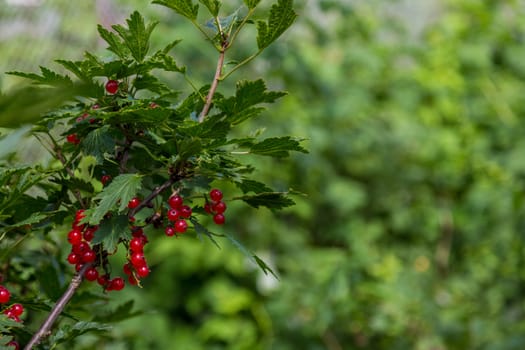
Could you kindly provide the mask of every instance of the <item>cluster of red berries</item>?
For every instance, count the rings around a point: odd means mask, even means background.
[[[24,307],[19,303],[15,303],[3,311],[6,316],[16,322],[22,322],[20,318],[24,311]],[[8,289],[0,284],[0,304],[5,304],[9,302],[11,295]],[[19,343],[13,340],[6,344],[9,346],[14,347],[15,350],[19,349]]]
[[[165,234],[168,236],[172,236],[178,233],[181,234],[185,233],[188,227],[186,219],[190,218],[192,214],[192,210],[190,206],[184,205],[184,201],[182,196],[175,194],[168,199],[168,203],[169,209],[167,213],[167,218],[170,223],[165,229]]]
[[[227,208],[226,204],[222,200],[223,196],[222,192],[218,189],[212,189],[209,194],[211,201],[206,201],[204,208],[206,212],[213,215],[213,221],[218,225],[224,224],[225,220],[224,212],[225,212]]]
[[[73,143],[71,144],[78,145],[81,141],[81,140],[76,133],[66,135],[66,139],[68,143]],[[90,114],[86,112],[76,118],[76,122],[79,123],[83,121],[89,117],[91,115]],[[91,107],[91,109],[95,110],[100,108],[101,107],[97,104],[96,104]],[[92,124],[96,122],[96,119],[92,118],[90,118],[88,123]]]
[[[144,253],[144,246],[149,242],[141,227],[132,227],[132,234],[133,238],[129,241],[128,249],[129,247],[128,262],[123,267],[123,271],[128,277],[128,282],[132,285],[137,285],[140,279],[148,276],[150,272]]]
[[[91,264],[91,266],[85,270],[83,277],[89,281],[96,281],[108,291],[115,290],[121,290],[124,286],[123,279],[119,277],[110,280],[108,274],[100,275],[97,267],[102,257],[92,248],[90,244],[99,226],[91,226],[84,224],[80,224],[81,220],[85,217],[84,210],[81,209],[76,212],[74,220],[72,224],[72,229],[68,234],[68,241],[72,247],[71,251],[66,260],[71,264],[74,265],[77,272],[81,270],[84,264]]]

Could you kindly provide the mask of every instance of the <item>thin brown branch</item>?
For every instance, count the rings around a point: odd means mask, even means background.
[[[211,85],[210,89],[206,98],[205,104],[201,113],[199,116],[198,120],[201,124],[211,108],[212,101],[220,80],[221,78],[222,70],[224,65],[225,53],[229,43],[225,40],[220,51],[214,78]]]
[[[156,187],[137,207],[129,211],[128,216],[128,217],[132,217],[139,211],[143,208],[147,206],[151,201],[161,193],[172,185],[177,181],[181,179],[172,175],[168,180],[161,185]]]
[[[38,344],[46,337],[50,335],[50,330],[52,326],[57,319],[60,315],[65,307],[73,296],[81,284],[84,274],[87,269],[91,267],[91,264],[85,264],[80,270],[72,279],[67,289],[57,302],[49,314],[44,322],[25,347],[24,350],[29,350]]]

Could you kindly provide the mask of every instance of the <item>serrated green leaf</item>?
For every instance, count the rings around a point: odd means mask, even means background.
[[[149,41],[151,33],[158,23],[159,22],[151,22],[146,27],[143,16],[137,11],[136,11],[131,14],[130,18],[126,20],[128,27],[128,29],[120,25],[113,25],[112,27],[119,35],[123,39],[124,43],[131,53],[134,59],[138,62],[142,62],[146,56],[149,49]]]
[[[159,79],[154,76],[150,74],[142,74],[135,79],[133,85],[138,90],[148,90],[160,94],[170,91],[170,88],[159,80]]]
[[[103,162],[105,153],[113,153],[115,146],[115,142],[114,138],[111,134],[110,125],[106,125],[102,127],[94,130],[87,134],[85,138],[82,141],[82,149],[84,154],[94,156],[98,164],[100,164]]]
[[[167,54],[166,50],[167,48],[157,51],[155,54],[148,58],[145,63],[149,69],[155,68],[162,69],[169,72],[176,72],[185,73],[185,67],[178,66],[174,58]]]
[[[235,198],[242,200],[246,203],[255,208],[262,206],[266,207],[270,209],[280,209],[294,205],[295,203],[292,199],[288,198],[285,193],[273,192],[268,193],[264,192],[265,193],[258,193],[254,195],[246,195]]]
[[[221,4],[218,0],[199,0],[200,3],[207,7],[207,8],[214,17],[216,17],[218,16]]]
[[[172,9],[177,13],[193,21],[197,20],[198,10],[199,6],[197,4],[193,5],[193,1],[189,0],[155,0],[151,3],[162,5]]]
[[[145,313],[141,311],[136,311],[132,312],[134,301],[132,298],[131,300],[119,305],[113,310],[109,309],[104,310],[101,315],[99,315],[93,320],[97,322],[104,321],[108,323],[114,323],[129,319],[141,315]]]
[[[95,322],[86,322],[82,321],[78,322],[72,326],[68,325],[59,328],[55,334],[51,338],[51,343],[55,344],[59,344],[68,341],[88,332],[97,331],[109,331],[112,327],[108,325]]]
[[[277,280],[278,278],[274,272],[263,260],[253,253],[248,250],[248,249],[232,236],[228,234],[225,234],[229,241],[247,257],[254,263],[259,266],[266,276],[267,275],[269,271]]]
[[[124,59],[129,58],[131,52],[124,42],[124,41],[119,38],[119,36],[100,25],[98,25],[97,28],[99,33],[103,40],[107,42],[109,46],[106,48],[116,54],[119,58]]]
[[[257,21],[257,43],[259,50],[266,48],[280,36],[291,26],[297,16],[297,15],[293,9],[293,0],[278,0],[278,2],[271,7],[270,14],[267,22],[263,21]]]
[[[200,240],[202,235],[206,235],[220,250],[220,246],[213,236],[216,235],[210,231],[196,220],[194,218],[190,218],[195,230],[198,237]]]
[[[254,9],[260,2],[260,0],[244,0],[244,2],[249,9]]]
[[[269,193],[273,192],[272,189],[267,186],[263,183],[253,180],[248,179],[244,179],[240,182],[236,182],[235,184],[240,188],[243,193],[247,193],[251,192],[258,193],[262,193],[264,192]]]
[[[90,77],[86,73],[82,68],[82,62],[77,62],[66,60],[56,60],[54,61],[60,64],[74,74],[80,79],[84,81],[91,81]]]
[[[252,107],[262,103],[272,103],[279,98],[286,95],[286,92],[276,91],[268,91],[265,82],[261,79],[253,81],[242,80],[237,83],[235,96],[224,99],[218,98],[216,103],[218,108],[226,115],[226,120],[234,125],[259,114],[265,109],[261,107]]]
[[[277,157],[285,157],[289,156],[289,151],[296,151],[304,153],[309,153],[301,146],[299,141],[289,136],[282,137],[268,138],[258,143],[254,144],[250,148],[250,153],[268,156]]]
[[[88,220],[89,224],[93,225],[97,225],[108,212],[114,209],[116,205],[120,202],[118,210],[120,212],[127,208],[128,203],[136,194],[142,186],[142,177],[137,174],[123,174],[114,178],[109,185],[104,188],[105,189],[93,198],[100,201],[96,207],[86,212],[86,218],[84,221]]]
[[[18,76],[30,79],[36,84],[42,85],[55,86],[68,86],[72,85],[72,81],[70,77],[56,73],[47,68],[40,66],[41,73],[42,75],[32,73],[16,72],[7,72],[6,74]]]
[[[116,249],[118,244],[121,239],[127,240],[131,238],[131,231],[129,227],[129,218],[125,215],[118,215],[105,220],[100,224],[91,243],[96,244],[102,243],[105,249],[106,249],[110,252],[114,252]]]

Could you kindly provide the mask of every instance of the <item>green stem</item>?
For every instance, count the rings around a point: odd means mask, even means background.
[[[259,50],[254,54],[248,57],[241,62],[239,63],[235,66],[227,73],[219,78],[219,80],[223,80],[230,76],[231,74],[244,65],[248,63],[259,55],[263,50]]]

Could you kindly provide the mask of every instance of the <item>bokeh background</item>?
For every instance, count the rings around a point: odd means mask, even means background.
[[[294,27],[256,61],[234,74],[221,88],[228,92],[235,79],[264,77],[272,88],[289,90],[289,95],[268,110],[264,117],[245,126],[249,131],[264,127],[268,135],[290,134],[307,138],[308,155],[294,155],[283,162],[257,161],[260,179],[279,188],[291,187],[307,195],[295,197],[297,205],[280,213],[232,206],[226,229],[273,266],[280,280],[264,275],[225,241],[221,249],[190,236],[151,243],[147,252],[153,271],[141,290],[132,288],[101,303],[101,308],[113,309],[131,299],[140,315],[116,324],[110,332],[81,336],[74,349],[267,349],[288,350],[407,349],[430,350],[461,349],[525,350],[525,1],[521,0],[308,0],[295,2],[299,16]],[[119,24],[136,8],[148,19],[161,20],[152,37],[157,48],[176,38],[184,39],[174,52],[178,63],[187,65],[192,78],[203,83],[212,79],[216,57],[202,42],[200,34],[174,13],[140,0],[0,0],[0,71],[37,71],[39,64],[59,69],[53,58],[78,59],[87,50],[109,57],[97,35],[96,24]],[[34,161],[35,144],[16,133],[20,161]],[[0,87],[7,92],[22,81],[2,74]],[[235,54],[249,53],[254,44],[247,40]],[[235,10],[242,2],[228,1],[224,8]],[[183,80],[172,79],[171,85],[187,89]]]

